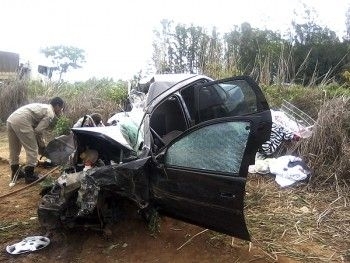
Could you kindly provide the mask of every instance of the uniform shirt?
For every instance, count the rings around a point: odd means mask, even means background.
[[[43,131],[48,128],[55,116],[55,113],[52,105],[48,104],[35,103],[31,103],[23,106],[19,108],[15,111],[8,117],[7,121],[13,125],[19,126],[23,132],[27,132],[34,131],[36,135],[38,142],[38,146],[45,146],[42,136]]]

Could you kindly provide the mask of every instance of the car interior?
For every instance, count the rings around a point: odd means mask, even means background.
[[[198,116],[196,116],[196,123],[202,122],[208,120],[216,118],[224,117],[226,114],[223,101],[215,90],[212,86],[208,86],[210,87],[204,87],[199,90],[198,97],[198,106],[199,104]]]
[[[180,105],[178,98],[173,96],[166,100],[159,106],[155,110],[152,114],[150,121],[150,125],[153,135],[154,143],[159,147],[166,145],[172,140],[178,136],[187,129],[187,126],[183,111]]]

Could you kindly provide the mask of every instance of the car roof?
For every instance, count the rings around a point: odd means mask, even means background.
[[[149,105],[153,100],[161,95],[171,88],[178,84],[182,82],[187,82],[185,83],[191,82],[191,79],[195,80],[200,75],[196,74],[157,74],[159,75],[154,75],[149,82],[150,82],[150,84],[149,89],[147,94],[146,105]]]

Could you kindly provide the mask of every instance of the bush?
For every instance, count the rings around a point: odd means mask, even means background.
[[[105,95],[107,99],[113,100],[114,101],[119,104],[120,104],[127,98],[128,94],[127,87],[123,86],[125,85],[119,84],[117,83],[116,85],[112,86],[108,89],[106,89]]]
[[[67,135],[70,133],[72,125],[72,121],[68,118],[65,116],[61,116],[57,121],[54,128],[54,134],[57,136],[63,135]]]
[[[322,106],[316,123],[313,129],[313,133],[311,137],[301,143],[298,150],[299,154],[303,156],[313,170],[314,174],[311,181],[311,185],[322,185],[326,184],[347,185],[350,181],[349,171],[350,169],[350,127],[349,123],[350,115],[350,97],[338,97],[327,101]]]
[[[127,97],[127,82],[120,81],[115,82],[111,79],[102,79],[100,80],[93,78],[85,82],[67,83],[44,83],[36,81],[31,81],[29,87],[30,101],[41,102],[47,103],[52,97],[58,96],[64,99],[66,103],[65,110],[64,108],[65,116],[73,123],[86,114],[99,113],[102,115],[104,123],[114,112],[119,111],[121,102]]]
[[[317,114],[324,100],[325,94],[323,90],[319,88],[302,87],[302,86],[293,85],[291,86],[273,86],[263,87],[263,90],[271,108],[280,108],[284,100],[288,101],[309,115],[313,118],[317,119]]]

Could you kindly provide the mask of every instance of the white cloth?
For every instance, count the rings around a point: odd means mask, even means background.
[[[304,180],[310,175],[310,171],[300,157],[296,157],[291,155],[282,156],[277,158],[269,158],[262,160],[257,158],[254,165],[250,165],[248,169],[249,173],[256,173],[265,174],[270,173],[275,175],[275,181],[282,187],[290,186],[298,181]]]
[[[275,159],[270,159],[269,164],[270,173],[277,175],[276,176],[275,181],[282,187],[290,186],[291,185],[298,181],[305,180],[310,173],[305,164],[300,157],[290,156],[292,155],[285,155],[287,156],[282,156]]]

